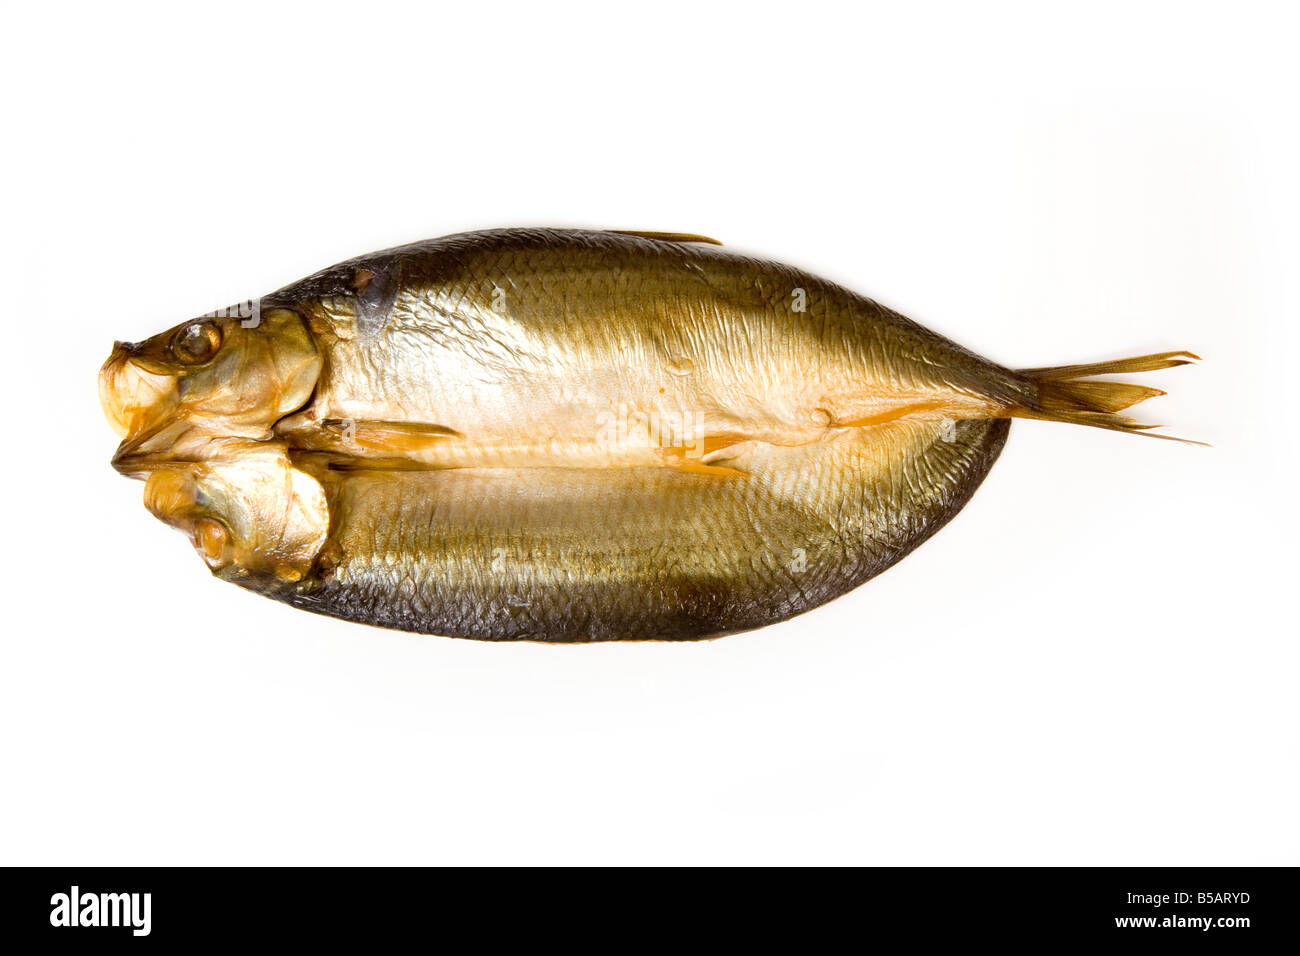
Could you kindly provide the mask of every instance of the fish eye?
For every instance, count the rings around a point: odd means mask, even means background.
[[[196,523],[192,532],[193,543],[210,565],[217,566],[226,560],[227,556],[226,552],[231,543],[230,533],[222,523],[210,518],[203,518]]]
[[[183,326],[174,334],[170,347],[173,356],[182,364],[193,365],[205,362],[214,356],[221,345],[222,337],[220,329],[212,321],[194,321]]]

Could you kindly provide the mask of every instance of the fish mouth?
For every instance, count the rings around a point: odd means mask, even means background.
[[[178,405],[177,380],[175,376],[146,366],[139,356],[139,346],[119,341],[115,343],[109,357],[100,369],[98,382],[101,407],[114,431],[130,442],[155,429]]]
[[[180,407],[178,378],[143,355],[143,345],[117,341],[100,370],[98,382],[101,406],[107,419],[122,440],[111,459],[112,466],[120,473],[128,477],[144,479],[156,470],[169,464],[191,460],[179,446],[194,425],[179,413]]]
[[[165,420],[130,435],[120,443],[111,460],[113,468],[126,477],[144,479],[157,469],[198,461],[198,457],[176,453],[176,446],[193,428],[186,420]]]
[[[196,510],[201,494],[191,465],[159,463],[150,472],[145,486],[144,505],[155,517],[185,534],[195,549],[214,573],[223,571],[234,563],[234,544],[230,527],[222,519],[201,513]]]
[[[146,476],[144,505],[157,518],[182,532],[212,572],[225,579],[245,586],[273,583],[277,587],[303,580],[324,545],[329,526],[329,509],[323,488],[315,479],[293,467],[284,450],[270,447],[243,447],[228,455],[206,454],[192,461],[155,460],[140,468]]]
[[[201,422],[193,421],[183,416],[175,416],[155,423],[132,434],[119,444],[111,460],[112,466],[121,474],[129,478],[148,479],[161,470],[186,468],[216,459],[230,458],[261,446],[260,440],[222,435]]]

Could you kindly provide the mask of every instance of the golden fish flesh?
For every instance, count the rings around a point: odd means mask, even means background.
[[[123,438],[112,462],[121,473],[146,480],[145,504],[157,517],[183,530],[216,575],[299,607],[368,624],[486,640],[574,641],[702,638],[776,622],[831,600],[894,564],[945,524],[969,499],[999,455],[1013,417],[1038,418],[1133,432],[1146,428],[1118,412],[1161,391],[1092,377],[1185,365],[1193,353],[1171,352],[1095,364],[1014,370],[995,364],[866,298],[797,269],[730,253],[704,237],[679,234],[512,228],[456,235],[349,260],[238,308],[195,319],[138,344],[117,343],[99,378],[103,406]]]

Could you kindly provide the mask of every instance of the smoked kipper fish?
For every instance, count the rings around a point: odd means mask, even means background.
[[[507,228],[452,236],[351,259],[242,306],[192,320],[138,344],[117,343],[99,375],[103,409],[124,438],[112,462],[123,475],[146,479],[145,504],[156,516],[184,531],[216,576],[308,610],[384,627],[487,640],[583,641],[703,638],[777,622],[831,600],[888,568],[937,531],[967,502],[1002,450],[1012,418],[1036,418],[1134,433],[1147,428],[1118,413],[1162,391],[1093,377],[1170,368],[1197,357],[1183,350],[1092,364],[1015,370],[995,364],[860,295],[791,267],[730,253],[710,239],[686,234]]]

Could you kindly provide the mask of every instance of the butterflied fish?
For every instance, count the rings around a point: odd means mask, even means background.
[[[189,321],[140,344],[117,343],[99,378],[105,412],[124,437],[113,462],[122,473],[146,479],[146,502],[155,515],[185,531],[215,574],[302,608],[367,623],[465,638],[566,641],[701,638],[780,621],[836,597],[897,562],[949,520],[972,495],[1003,448],[1011,418],[1037,418],[1138,433],[1147,427],[1119,413],[1160,390],[1093,377],[1164,369],[1197,358],[1181,350],[1093,364],[1012,370],[989,361],[873,301],[799,270],[731,253],[706,238],[682,234],[514,228],[446,237],[349,260],[239,308]]]

